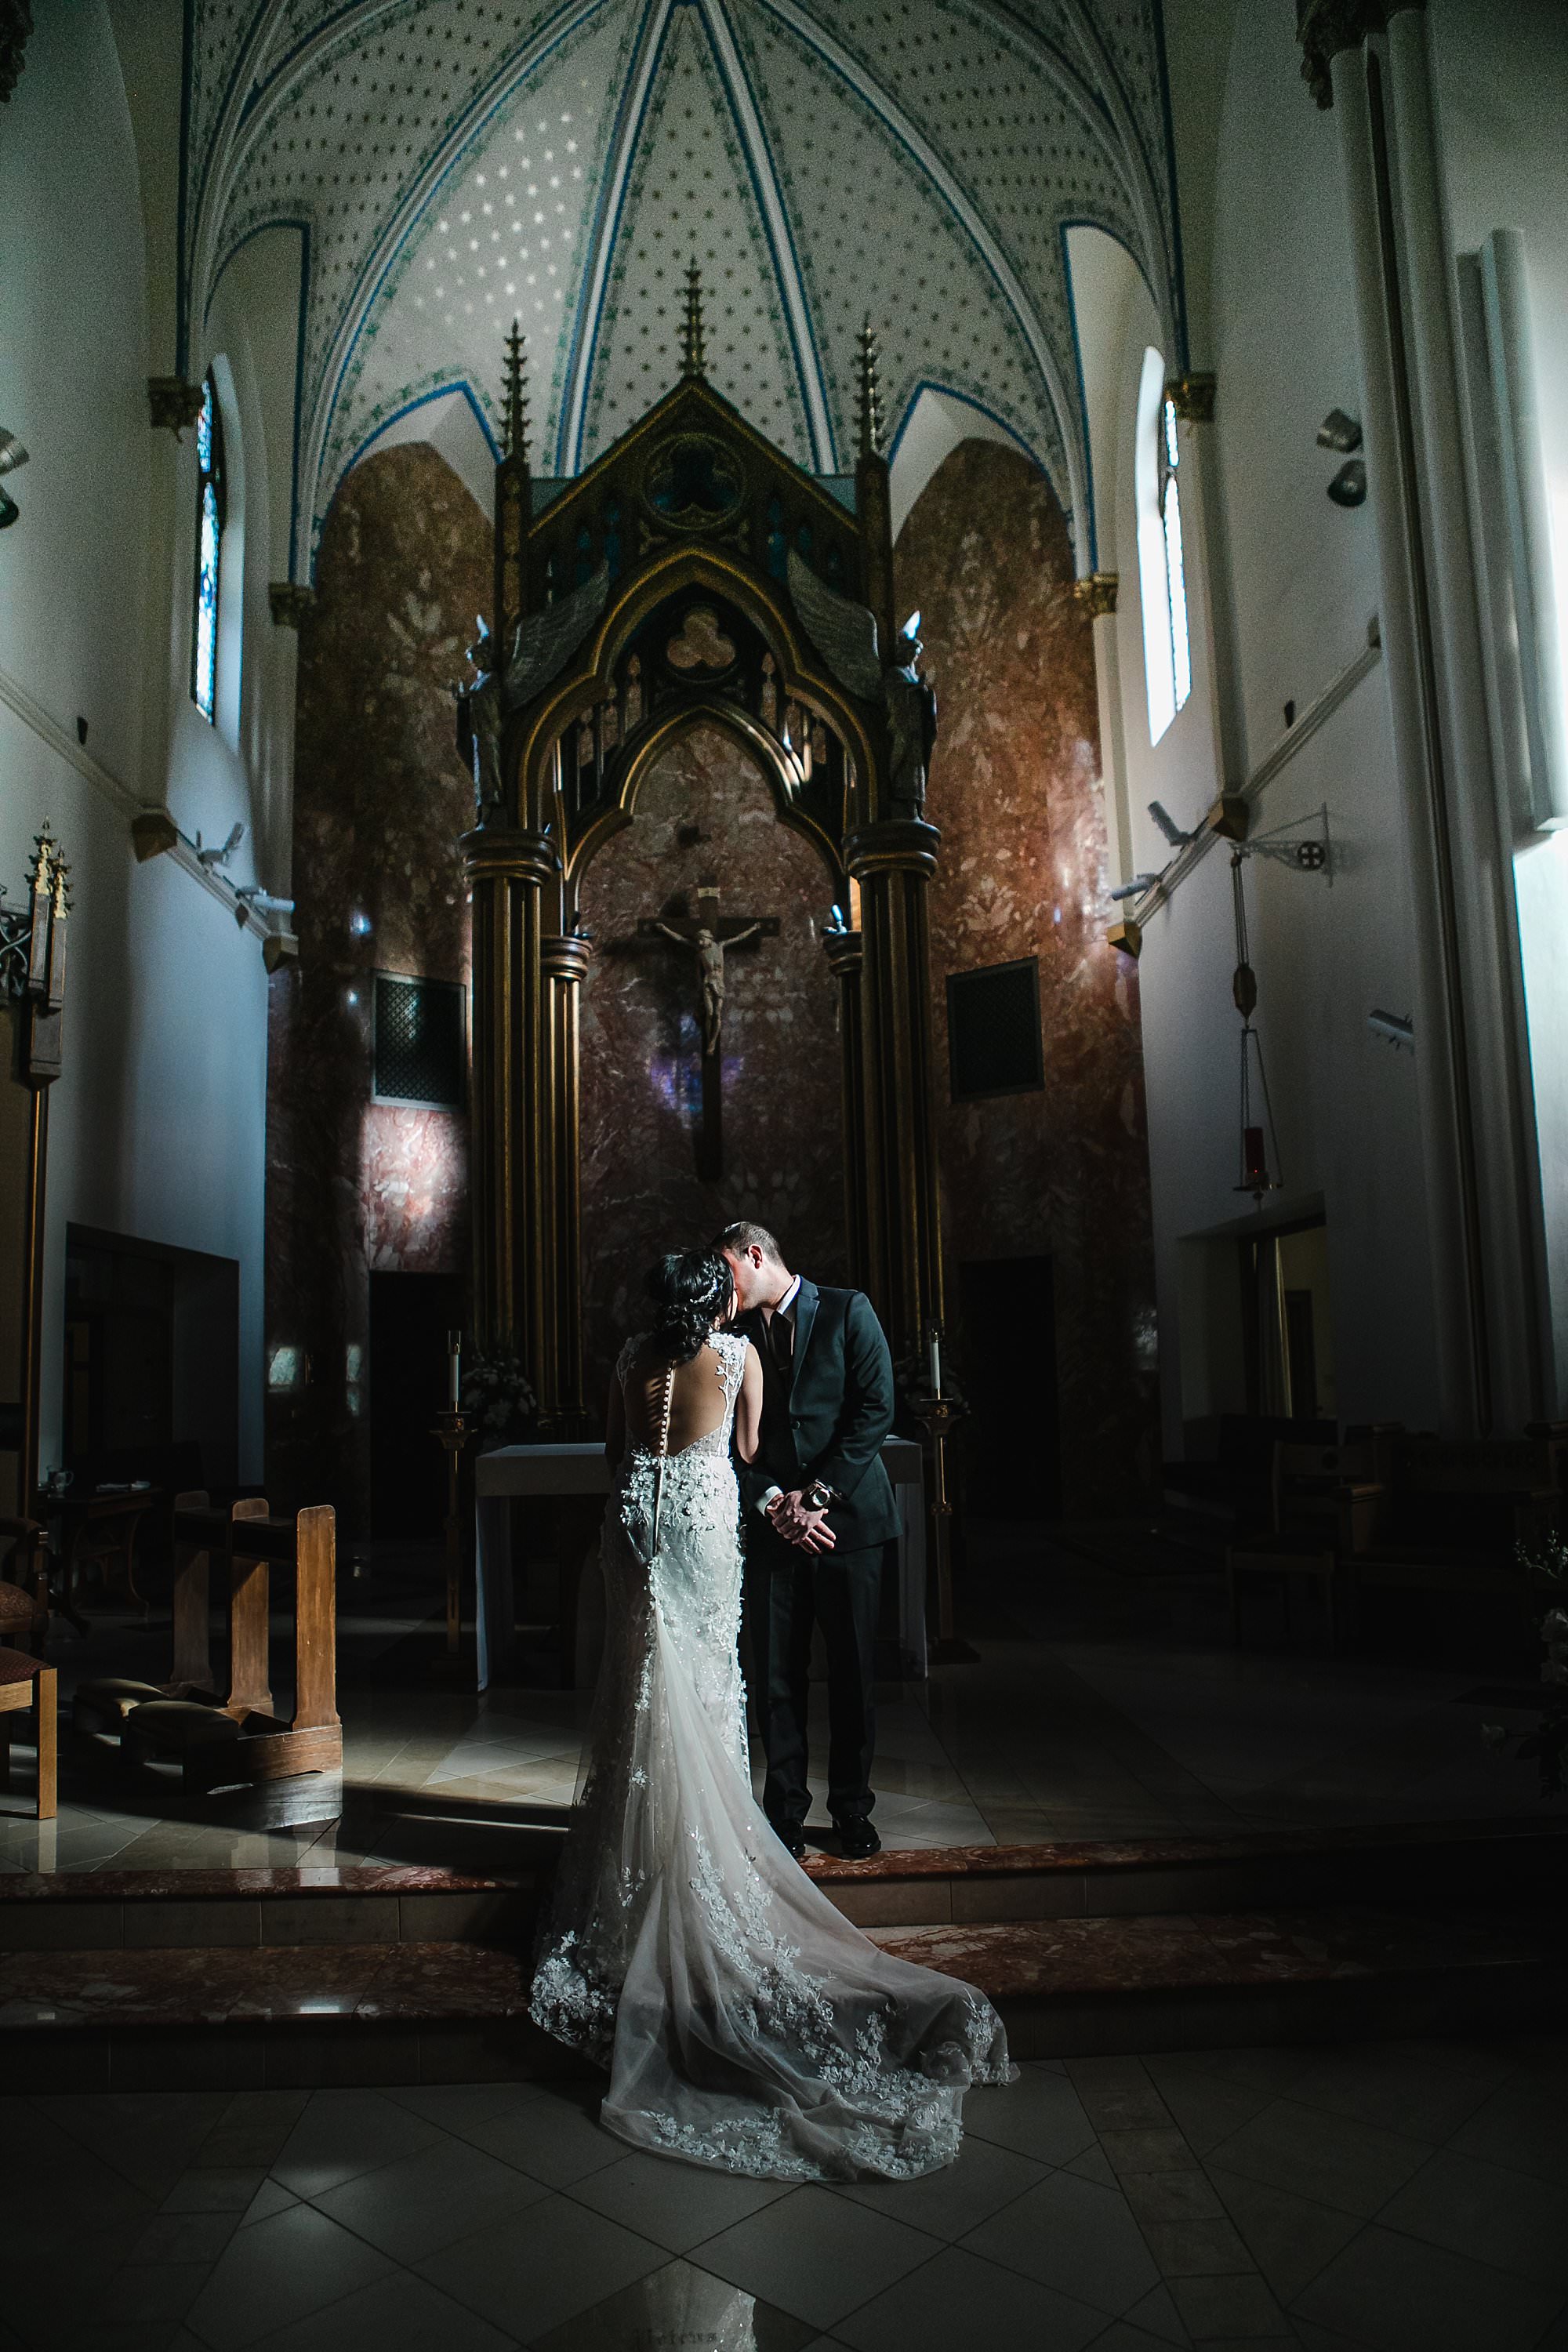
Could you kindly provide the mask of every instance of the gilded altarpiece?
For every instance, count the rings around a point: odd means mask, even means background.
[[[568,1436],[591,1425],[584,1387],[579,1076],[579,996],[593,949],[582,924],[583,877],[603,845],[634,820],[640,788],[663,753],[704,730],[729,733],[768,777],[779,821],[812,843],[843,924],[825,933],[826,986],[837,987],[843,1065],[846,1230],[852,1278],[871,1292],[899,1353],[913,1349],[941,1308],[926,898],[941,837],[922,812],[930,719],[910,646],[894,630],[887,461],[880,452],[874,351],[862,351],[860,450],[854,478],[826,485],[784,458],[703,380],[693,299],[683,380],[584,475],[562,485],[533,480],[527,455],[520,352],[510,355],[506,446],[497,475],[494,626],[462,716],[479,818],[462,844],[473,895],[473,1196],[476,1335],[481,1346],[515,1333],[536,1386],[545,1430]]]

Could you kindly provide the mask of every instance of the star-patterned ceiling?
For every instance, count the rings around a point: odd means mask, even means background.
[[[308,578],[321,522],[347,470],[417,404],[462,392],[495,439],[503,333],[515,315],[528,341],[534,470],[569,476],[591,462],[676,381],[685,269],[694,257],[703,271],[709,379],[800,465],[827,476],[853,467],[856,336],[868,316],[880,336],[885,410],[895,436],[926,386],[972,403],[1037,459],[1070,516],[1084,506],[1084,429],[1063,238],[1068,225],[1098,226],[1131,250],[1153,294],[1173,362],[1184,357],[1156,0],[194,0],[188,63],[183,311],[193,348],[225,265],[258,228],[290,223],[304,231],[294,572]]]

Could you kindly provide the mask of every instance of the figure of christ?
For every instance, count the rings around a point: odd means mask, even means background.
[[[658,919],[657,929],[679,946],[696,950],[702,1003],[703,1055],[717,1055],[721,1040],[725,992],[725,961],[727,949],[760,934],[764,926],[760,919],[721,940],[705,925],[700,926],[692,937]]]

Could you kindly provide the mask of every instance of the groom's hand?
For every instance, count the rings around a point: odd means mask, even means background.
[[[826,1523],[826,1509],[814,1510],[806,1507],[803,1491],[795,1490],[781,1496],[769,1508],[768,1517],[776,1532],[792,1545],[814,1553],[827,1551],[835,1548],[836,1537]]]

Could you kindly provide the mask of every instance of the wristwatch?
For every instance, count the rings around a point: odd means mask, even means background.
[[[824,1511],[837,1496],[837,1491],[821,1479],[813,1479],[803,1492],[803,1500],[806,1508],[813,1511]]]

